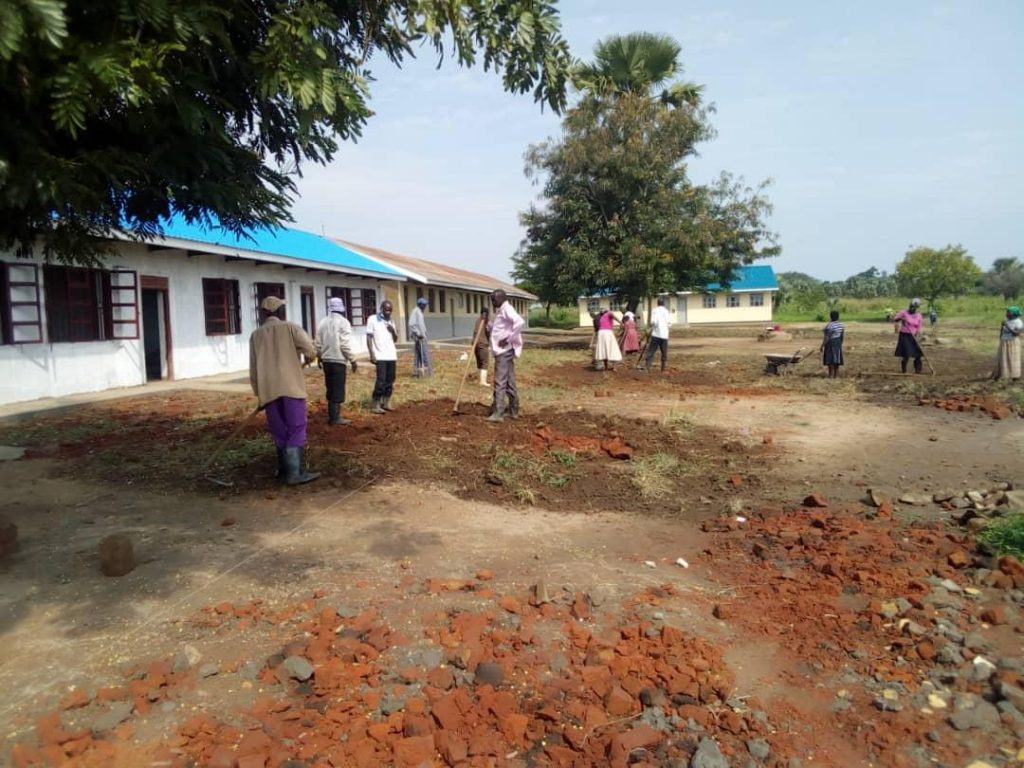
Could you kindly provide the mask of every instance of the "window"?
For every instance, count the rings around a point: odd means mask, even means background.
[[[614,312],[622,310],[622,302],[621,298],[617,296],[613,296],[610,300],[609,306],[610,310]]]
[[[740,307],[740,296],[735,294],[729,294],[726,299],[726,306],[729,308],[735,308]]]
[[[713,294],[707,294],[702,297],[702,304],[703,308],[707,309],[716,308],[716,296]]]
[[[206,278],[202,279],[206,335],[210,336],[239,334],[241,331],[239,301],[239,285],[237,280]]]
[[[588,313],[592,315],[600,311],[600,299],[592,298],[588,299],[587,306]]]
[[[439,290],[439,311],[442,313],[447,313],[448,307],[446,300],[446,292],[443,290]]]
[[[431,313],[435,312],[435,291],[431,288],[428,293],[428,309]]]
[[[751,307],[759,307],[764,306],[764,293],[750,293],[749,296],[749,302]]]
[[[352,311],[351,290],[347,288],[336,286],[329,286],[326,290],[328,300],[331,298],[340,298],[344,301],[346,308],[345,315],[352,323]]]
[[[138,317],[136,273],[132,271],[112,271],[44,265],[44,279],[48,340],[52,343],[138,338]]]
[[[363,289],[361,292],[361,303],[363,310],[363,315],[359,323],[365,324],[365,320],[377,313],[377,300],[376,291],[372,289]]]
[[[255,290],[256,318],[258,324],[260,317],[260,306],[263,300],[270,296],[275,296],[283,300],[285,299],[285,289],[283,284],[277,283],[268,283],[258,282],[254,284]]]
[[[38,268],[35,264],[15,263],[10,264],[0,263],[0,344],[31,343],[39,343],[43,341],[38,276]]]

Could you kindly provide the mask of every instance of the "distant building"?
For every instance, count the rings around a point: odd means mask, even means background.
[[[718,283],[708,284],[703,291],[696,292],[688,291],[662,295],[672,317],[673,325],[686,326],[719,323],[766,323],[772,320],[773,296],[778,290],[778,284],[772,267],[765,265],[743,266],[738,270],[736,278],[727,289]],[[583,327],[592,326],[592,313],[605,309],[624,311],[625,309],[617,295],[611,293],[579,298],[579,325]],[[644,321],[647,316],[646,301],[641,301],[636,313]]]
[[[529,306],[537,300],[536,296],[511,284],[486,275],[347,241],[336,238],[337,243],[368,256],[400,273],[406,281],[400,287],[399,301],[395,305],[396,312],[407,318],[420,296],[428,299],[425,317],[429,338],[436,340],[471,336],[480,310],[486,306],[490,310],[489,293],[497,289],[504,290],[515,309],[528,321]]]

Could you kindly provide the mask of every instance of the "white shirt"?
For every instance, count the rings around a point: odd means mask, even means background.
[[[397,350],[390,330],[394,330],[394,322],[390,320],[384,320],[380,315],[376,314],[369,318],[366,324],[366,332],[368,339],[373,345],[373,354],[376,361],[397,361]]]
[[[1018,337],[1013,335],[1012,330],[1015,330],[1019,332],[1024,332],[1024,319],[1018,317],[1008,320],[1004,320],[1004,323],[1001,327],[1000,340],[1007,341]]]
[[[670,315],[667,307],[659,305],[652,310],[651,319],[652,336],[656,338],[665,339],[669,338]]]

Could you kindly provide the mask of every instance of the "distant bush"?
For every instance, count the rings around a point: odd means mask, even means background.
[[[531,309],[529,313],[529,325],[534,328],[545,327],[563,329],[574,329],[579,327],[579,309],[574,306],[556,306],[551,308],[550,316],[548,316],[544,309]]]

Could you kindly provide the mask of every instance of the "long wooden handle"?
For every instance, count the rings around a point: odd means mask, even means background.
[[[248,424],[250,420],[261,409],[258,407],[246,415],[246,416],[229,436],[221,443],[203,466],[201,473],[205,474],[209,468],[224,450],[242,431]]]
[[[481,322],[476,330],[475,334],[468,353],[468,357],[455,402],[453,410],[457,412],[463,389],[465,382],[473,356],[475,348],[479,340],[480,334],[484,327],[485,323]]]

